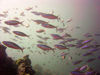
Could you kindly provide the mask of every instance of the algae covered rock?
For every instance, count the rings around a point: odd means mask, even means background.
[[[31,60],[29,59],[29,55],[24,56],[22,59],[18,59],[16,62],[16,64],[18,68],[17,73],[18,71],[18,75],[34,75],[35,73],[35,72],[32,68],[31,64]]]

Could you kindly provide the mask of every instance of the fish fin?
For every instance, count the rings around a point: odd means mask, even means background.
[[[58,16],[57,20],[58,22],[62,20],[61,19],[58,15],[57,18]]]

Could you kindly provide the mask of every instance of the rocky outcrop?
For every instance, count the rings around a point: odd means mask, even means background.
[[[1,44],[0,45],[0,75],[16,75],[17,74],[17,70],[16,65],[15,65],[13,60],[9,57],[7,56],[6,51],[6,47]]]

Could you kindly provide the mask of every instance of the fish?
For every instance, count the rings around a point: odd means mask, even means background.
[[[93,47],[90,45],[84,45],[80,48],[83,49],[87,49]]]
[[[62,40],[64,41],[60,41],[59,44],[61,44],[65,45],[68,41]]]
[[[42,12],[41,16],[48,19],[55,19],[60,20],[60,18],[59,17],[52,14],[43,14]]]
[[[78,48],[79,48],[85,45],[83,44],[79,44],[75,47]]]
[[[47,37],[43,37],[42,39],[46,41],[47,40],[51,38]]]
[[[6,18],[8,16],[5,14],[0,14],[0,17],[2,17]]]
[[[91,42],[93,39],[89,39],[89,40],[80,40],[76,44],[78,45],[76,46],[78,48],[82,47],[84,49],[89,47],[89,45],[86,45],[87,43]],[[86,46],[85,46],[86,45]]]
[[[39,40],[37,42],[41,44],[45,44],[47,43]]]
[[[87,56],[93,54],[92,52],[88,52],[84,54],[83,55],[83,56]]]
[[[87,75],[85,73],[77,71],[74,71],[70,72],[70,75]]]
[[[57,28],[56,32],[57,31],[61,32],[59,33],[65,32],[63,31],[67,29],[65,28]]]
[[[68,39],[64,39],[67,40],[69,42],[71,42],[77,40],[76,38],[66,38]]]
[[[37,44],[37,47],[45,51],[54,50],[54,49],[46,45],[41,44]]]
[[[88,67],[88,65],[83,65],[85,66],[80,67],[79,71],[83,71],[87,69]]]
[[[81,43],[83,44],[86,44],[94,40],[92,39],[87,39],[89,40],[85,40]]]
[[[40,29],[35,32],[40,33],[45,32],[45,30],[44,29]]]
[[[97,33],[93,35],[97,36],[100,36],[100,34],[99,33]]]
[[[72,21],[72,17],[71,19],[69,19],[68,18],[67,23]]]
[[[55,28],[56,28],[57,31],[57,27],[53,25],[49,24],[45,24],[47,23],[40,25],[46,28],[52,28],[50,29]]]
[[[28,11],[33,9],[33,7],[29,7],[29,8],[24,9]]]
[[[80,68],[82,67],[77,67],[73,70],[76,71],[80,71]]]
[[[57,34],[51,34],[51,36],[52,36],[54,40],[58,40],[63,39],[63,37]]]
[[[13,33],[19,36],[28,37],[30,36],[20,31],[13,31]]]
[[[100,48],[92,48],[94,49],[89,49],[88,52],[94,52],[100,50]]]
[[[93,61],[97,59],[95,58],[91,58],[89,59],[85,62],[89,62],[88,63]]]
[[[75,47],[77,45],[73,44],[69,44],[65,46],[69,47]]]
[[[66,33],[61,36],[63,37],[72,37],[70,34]]]
[[[31,20],[38,24],[48,24],[48,22],[41,20]]]
[[[89,33],[84,34],[85,37],[93,37],[93,35]]]
[[[33,11],[30,13],[33,13],[35,15],[41,15],[41,12],[37,12]]]
[[[8,20],[4,22],[5,24],[10,25],[17,27],[18,27],[18,24],[22,24],[23,22],[24,21],[20,22],[16,20]]]
[[[60,50],[64,50],[69,49],[65,46],[56,44],[55,46],[54,44],[55,48],[58,48]]]
[[[8,41],[3,41],[2,43],[6,46],[10,48],[17,49],[21,50],[23,53],[23,49],[25,48],[22,48],[18,45],[16,43]]]
[[[86,72],[85,75],[95,75],[97,74],[93,71],[89,72]]]
[[[10,30],[10,28],[6,27],[0,26],[1,29],[2,27],[2,30],[6,33],[10,33],[11,35]]]
[[[76,65],[81,63],[82,61],[83,60],[79,60],[74,62],[73,61],[73,65]]]
[[[39,35],[37,35],[38,38],[43,39],[43,37]]]

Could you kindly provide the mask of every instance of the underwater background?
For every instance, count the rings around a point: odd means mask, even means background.
[[[17,49],[14,49],[9,47],[8,46],[6,51],[9,57],[10,57],[14,60],[16,60],[28,54],[32,64],[34,70],[37,72],[36,75],[67,75],[76,68],[87,64],[88,65],[98,71],[99,71],[100,67],[100,63],[99,65],[100,59],[99,55],[100,53],[100,49],[99,47],[95,47],[77,48],[76,45],[81,45],[76,43],[80,40],[86,41],[92,39],[92,41],[85,45],[96,45],[100,46],[100,21],[100,14],[99,16],[100,10],[100,0],[53,0],[0,0],[0,40],[1,44],[4,41],[10,41],[15,43],[21,47],[24,48],[23,52]],[[39,13],[37,12],[41,12],[45,14],[53,14],[59,17],[61,19],[50,19],[46,17],[32,13],[32,12]],[[41,20],[45,21],[54,26],[56,27],[54,28],[49,28],[45,27],[40,24],[38,24],[32,20]],[[23,23],[21,24],[19,24],[19,26],[8,25],[4,22],[9,20],[17,20]],[[13,31],[20,31],[25,33],[26,34],[30,36],[28,37],[24,37],[14,34]],[[37,46],[39,44],[44,45],[54,49],[54,51],[52,50],[47,50],[47,51],[42,49]],[[89,55],[84,56],[83,54],[88,53],[89,49],[91,51],[90,49],[95,49],[95,48],[99,50],[94,51]],[[64,49],[62,48],[60,50],[58,46],[55,47],[56,44],[59,45],[66,47],[68,48]],[[72,64],[76,61],[80,60],[82,61],[77,64]],[[63,44],[59,43],[60,42],[64,41],[67,40],[67,42]],[[95,60],[88,62],[87,60],[91,59],[92,58]],[[51,34],[56,34],[60,36],[51,36]],[[58,37],[61,36],[61,39],[53,39],[56,37],[60,38]],[[71,39],[75,38],[74,39],[76,40],[69,41],[68,38]],[[75,47],[69,46],[69,44],[75,45]],[[68,53],[63,56],[63,55],[60,54],[63,53]],[[8,30],[3,27],[7,27],[9,31],[5,31]],[[39,30],[42,29],[45,31],[36,31]],[[67,35],[68,33],[69,35],[69,36]],[[66,34],[65,36],[63,35]],[[43,74],[46,73],[48,74]]]

